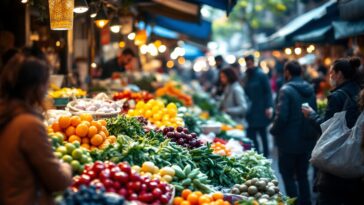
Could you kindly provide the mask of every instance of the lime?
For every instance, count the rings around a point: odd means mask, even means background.
[[[69,163],[73,160],[71,156],[69,155],[64,155],[62,158],[63,161]]]
[[[80,143],[78,141],[74,141],[73,143],[77,149],[78,148],[80,147]]]
[[[80,163],[78,163],[80,162],[76,160],[72,160],[70,164],[73,170],[75,171],[79,171],[81,167]]]
[[[60,153],[62,153],[62,155],[63,155],[67,154],[67,150],[65,146],[61,146],[57,148],[56,151]]]
[[[83,156],[82,150],[80,149],[75,149],[74,151],[73,149],[72,156],[73,158],[77,160],[81,160]]]
[[[93,161],[91,157],[88,157],[88,163],[92,163]]]
[[[65,146],[67,150],[68,154],[72,154],[72,153],[76,148],[76,146],[75,145],[71,143],[67,143]]]
[[[58,152],[54,152],[54,154],[57,158],[61,159],[62,157],[62,153]]]
[[[84,164],[88,162],[88,157],[86,155],[82,155],[82,159],[81,157],[80,161],[83,165]]]

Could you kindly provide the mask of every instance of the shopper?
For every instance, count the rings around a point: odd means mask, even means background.
[[[273,111],[272,106],[272,94],[270,85],[269,80],[266,74],[262,72],[260,68],[255,66],[254,61],[254,56],[250,55],[245,57],[246,64],[247,68],[246,72],[244,89],[252,105],[247,114],[246,118],[248,123],[247,136],[253,140],[255,146],[259,152],[264,154],[267,158],[269,154],[267,138],[267,127],[270,123],[272,116]],[[258,143],[257,134],[260,134],[263,149],[261,149]]]
[[[360,64],[360,60],[357,58],[352,58],[350,59],[339,59],[334,62],[329,74],[330,74],[330,78],[331,84],[334,88],[328,97],[328,105],[324,117],[322,118],[314,111],[310,108],[302,108],[304,115],[310,119],[319,129],[319,125],[332,117],[335,113],[343,111],[347,112],[345,117],[349,128],[353,127],[360,113],[356,100],[360,91],[360,87],[358,83],[357,75]],[[316,179],[315,186],[319,193],[318,198],[318,203],[321,205],[340,205],[345,204],[349,205],[361,204],[362,192],[362,182],[360,178],[350,179],[341,178],[328,173],[323,172],[319,170],[318,175]]]
[[[248,108],[248,103],[246,98],[245,93],[238,80],[239,79],[235,71],[231,68],[225,68],[220,73],[220,80],[221,84],[225,87],[221,104],[220,109],[230,115],[235,122],[245,125],[246,123],[244,119]]]
[[[314,136],[308,136],[311,134],[305,131],[307,130],[306,123],[309,127],[310,124],[301,111],[301,107],[303,103],[307,103],[316,110],[316,102],[314,89],[312,86],[302,79],[302,69],[297,61],[288,61],[284,67],[284,76],[287,83],[283,85],[278,94],[278,101],[276,109],[276,113],[271,131],[272,134],[275,138],[278,149],[278,160],[279,170],[283,179],[287,195],[290,197],[299,197],[296,204],[301,205],[311,205],[310,189],[307,174],[309,166],[309,159],[316,140]]]
[[[45,129],[41,113],[44,111],[43,106],[43,100],[47,92],[49,75],[48,67],[46,63],[33,57],[26,57],[21,54],[17,54],[8,62],[1,76],[0,83],[0,148],[1,152],[0,163],[0,204],[4,205],[53,204],[52,193],[62,191],[71,184],[72,176],[71,166],[63,163],[53,155],[52,148]]]
[[[129,48],[125,48],[118,56],[106,62],[102,67],[102,75],[101,77],[102,79],[111,78],[114,72],[124,72],[127,70],[126,68],[133,60],[136,56],[133,50]]]
[[[216,67],[214,71],[215,74],[213,75],[217,74],[217,78],[214,79],[214,85],[213,85],[211,93],[213,97],[217,99],[221,99],[222,96],[225,88],[220,81],[220,76],[221,70],[225,68],[227,65],[224,60],[222,56],[221,55],[217,55],[216,57],[215,55],[215,67]],[[211,79],[206,79],[209,80]]]

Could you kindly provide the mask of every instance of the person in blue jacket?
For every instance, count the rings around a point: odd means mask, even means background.
[[[273,107],[272,93],[268,77],[259,67],[255,66],[254,61],[254,56],[249,55],[245,57],[246,67],[247,65],[244,87],[245,92],[250,102],[251,106],[247,113],[246,119],[248,123],[247,135],[253,142],[258,152],[263,153],[266,158],[269,154],[267,136],[267,126],[270,124],[273,112],[272,105]],[[262,150],[258,143],[257,136],[258,132],[260,135],[263,147]]]

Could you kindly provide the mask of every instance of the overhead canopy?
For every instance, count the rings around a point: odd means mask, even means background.
[[[361,21],[334,21],[332,24],[334,28],[335,36],[336,39],[341,39],[350,37],[354,36],[363,35],[364,33],[364,20],[359,20]]]
[[[332,34],[333,30],[331,25],[327,25],[313,30],[307,33],[295,36],[293,39],[295,42],[312,43],[316,43],[324,41],[328,41],[330,37],[330,34]]]
[[[176,20],[161,16],[156,16],[154,20],[155,24],[168,29],[184,34],[187,36],[201,40],[208,40],[210,39],[211,29],[211,22],[210,22],[203,20],[198,24],[196,23],[192,23]]]
[[[200,20],[200,5],[193,3],[188,2],[179,0],[170,0],[166,1],[162,0],[154,0],[150,1],[141,1],[137,4],[139,9],[145,12],[147,12],[151,14],[156,14],[160,15],[179,20],[191,22],[199,22]]]
[[[200,48],[192,44],[186,43],[185,43],[183,47],[185,49],[185,53],[184,58],[190,60],[194,60],[199,57],[204,56],[205,54]]]
[[[228,13],[230,13],[233,8],[237,2],[237,0],[188,0],[191,2],[195,2],[201,4],[209,5],[209,6],[223,10],[224,10]]]
[[[325,26],[325,23],[329,24],[332,20],[333,16],[338,16],[338,13],[336,0],[331,0],[321,6],[310,11],[296,18],[268,38],[268,40],[258,45],[258,49],[261,50],[279,49],[288,46],[292,45],[294,43],[292,38],[296,35],[306,33],[313,29],[321,28]]]

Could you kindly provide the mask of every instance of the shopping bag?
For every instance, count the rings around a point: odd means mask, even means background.
[[[362,127],[364,120],[364,113],[361,113],[354,127],[350,129],[347,127],[345,117],[346,112],[345,111],[337,113],[330,119],[321,125],[323,133],[313,149],[310,161],[312,165],[325,172],[344,178],[355,178],[364,176],[364,161],[363,152],[361,151]]]

